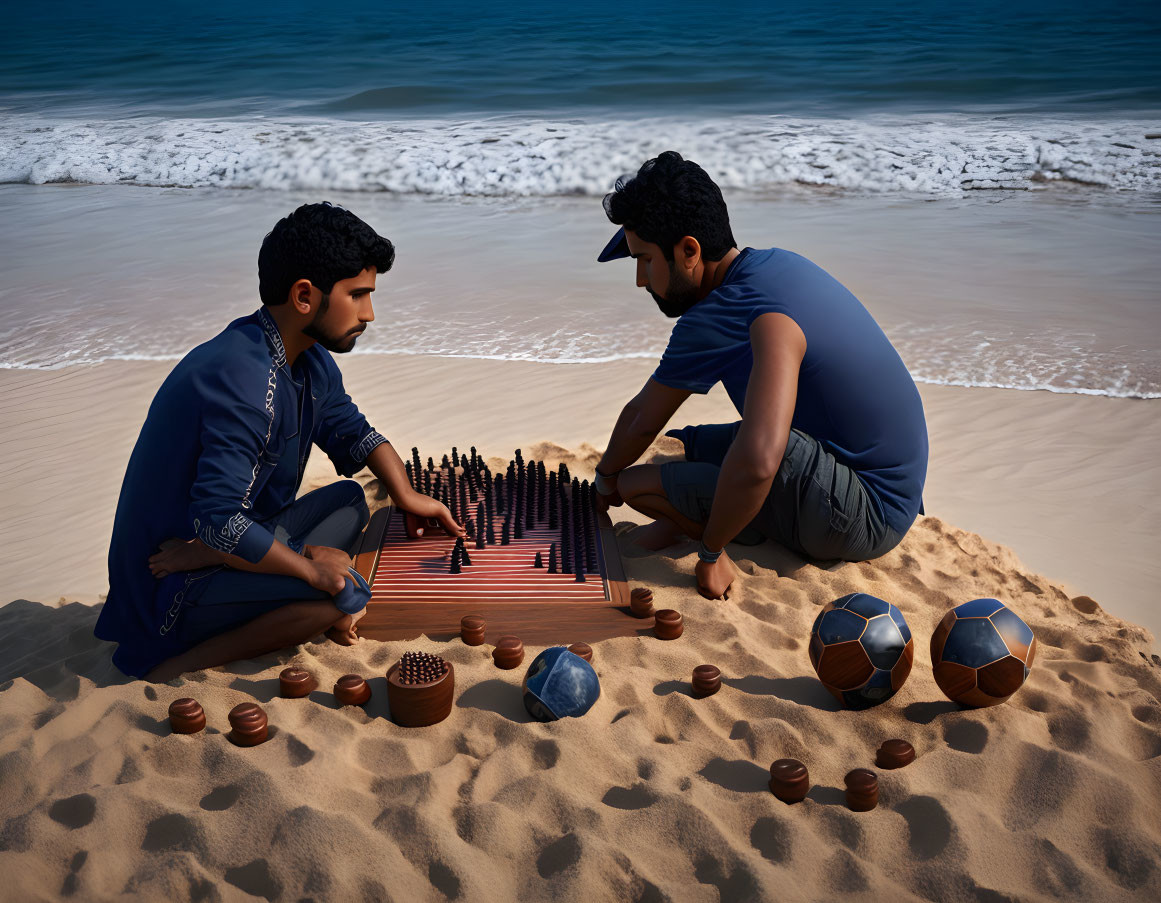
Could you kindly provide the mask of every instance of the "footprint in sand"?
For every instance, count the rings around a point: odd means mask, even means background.
[[[702,777],[723,788],[737,792],[752,792],[767,789],[770,776],[768,770],[749,761],[741,760],[729,761],[719,758],[714,758],[698,772]]]
[[[1143,887],[1157,868],[1156,864],[1161,857],[1161,848],[1127,827],[1100,827],[1096,832],[1097,846],[1103,854],[1104,865],[1113,875],[1114,881],[1132,891]]]
[[[151,852],[178,850],[192,851],[199,854],[205,854],[205,842],[200,826],[189,818],[178,813],[170,813],[158,817],[149,823],[140,849]]]
[[[1005,794],[1003,786],[994,788],[996,794],[1007,801],[1002,817],[1004,825],[1011,831],[1033,826],[1047,816],[1067,808],[1080,779],[1075,757],[1067,756],[1056,750],[1046,750],[1026,744],[1020,757],[1020,767]]]
[[[315,751],[292,735],[288,735],[287,750],[290,763],[293,767],[298,767],[309,762],[315,757]]]
[[[559,744],[553,739],[544,739],[537,742],[533,748],[533,759],[537,766],[543,770],[549,770],[557,764],[560,754]]]
[[[740,720],[735,722],[731,729],[729,737],[732,740],[741,740],[745,742],[747,746],[749,756],[753,759],[756,755],[757,740],[754,734],[751,724],[745,720]]]
[[[695,868],[695,876],[700,883],[714,886],[718,889],[721,902],[741,903],[761,898],[762,888],[755,877],[744,863],[738,863],[728,876],[721,860],[714,856],[707,854],[697,861]]]
[[[93,821],[96,811],[96,799],[88,793],[81,793],[71,797],[59,800],[53,804],[48,813],[53,820],[72,830],[86,826]]]
[[[226,785],[215,789],[201,799],[199,804],[202,809],[208,811],[223,811],[233,806],[237,801],[241,793],[241,785]]]
[[[62,897],[66,897],[74,895],[79,887],[79,881],[78,874],[80,870],[84,865],[88,857],[88,851],[82,850],[73,856],[69,867],[69,871],[62,885],[60,893]]]
[[[986,725],[975,721],[964,720],[946,725],[944,731],[944,739],[951,748],[967,753],[978,754],[984,750],[990,737]]]
[[[542,878],[549,878],[573,866],[580,860],[581,848],[580,842],[575,833],[570,832],[542,849],[536,860],[537,869]]]
[[[433,887],[441,893],[448,899],[452,900],[459,899],[461,892],[461,882],[457,875],[445,864],[434,859],[429,866],[428,874],[429,880]]]
[[[609,789],[600,801],[607,806],[626,811],[640,810],[649,807],[656,801],[656,796],[644,785],[639,783],[627,788],[616,786]]]
[[[913,796],[899,804],[896,809],[906,820],[910,834],[910,849],[913,855],[923,860],[931,859],[942,854],[950,842],[953,831],[952,823],[943,805],[934,798],[926,796]]]
[[[257,897],[261,897],[270,901],[280,898],[282,889],[281,884],[274,878],[266,859],[257,859],[243,866],[226,870],[224,877],[227,882],[247,893]]]
[[[791,857],[793,844],[792,839],[792,831],[782,819],[770,816],[758,818],[750,832],[750,844],[766,859],[777,864],[788,861]]]
[[[865,891],[869,886],[864,873],[856,858],[847,850],[839,850],[827,863],[825,867],[827,882],[837,893],[851,893]]]
[[[1058,748],[1072,752],[1079,752],[1089,745],[1091,726],[1091,721],[1077,710],[1065,709],[1052,713],[1047,719],[1049,732],[1053,742]]]
[[[1070,601],[1073,607],[1078,611],[1084,614],[1091,615],[1097,612],[1100,608],[1099,604],[1089,596],[1083,595],[1072,598]]]

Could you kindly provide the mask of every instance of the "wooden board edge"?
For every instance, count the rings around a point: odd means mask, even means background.
[[[370,585],[373,579],[384,537],[394,514],[394,506],[386,505],[373,513],[357,545],[354,557],[355,569]]]

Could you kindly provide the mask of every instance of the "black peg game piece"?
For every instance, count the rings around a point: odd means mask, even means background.
[[[548,574],[555,574],[559,573],[559,570],[557,558],[557,545],[554,541],[550,546],[548,564]]]
[[[536,568],[543,568],[544,565],[541,552],[536,552],[533,566]]]

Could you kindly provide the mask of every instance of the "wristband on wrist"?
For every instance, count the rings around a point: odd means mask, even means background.
[[[719,559],[724,549],[720,549],[715,552],[708,549],[703,540],[699,545],[698,554],[700,560],[709,563],[716,563]]]
[[[615,491],[615,487],[610,486],[609,481],[616,476],[617,472],[607,475],[602,473],[598,470],[595,470],[595,474],[594,485],[598,493],[602,495],[612,495]]]

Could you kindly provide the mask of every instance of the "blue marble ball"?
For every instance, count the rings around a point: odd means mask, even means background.
[[[530,664],[523,682],[523,702],[530,714],[539,721],[551,721],[566,717],[578,717],[586,713],[601,695],[598,677],[590,664],[564,647],[551,647],[539,654]]]

